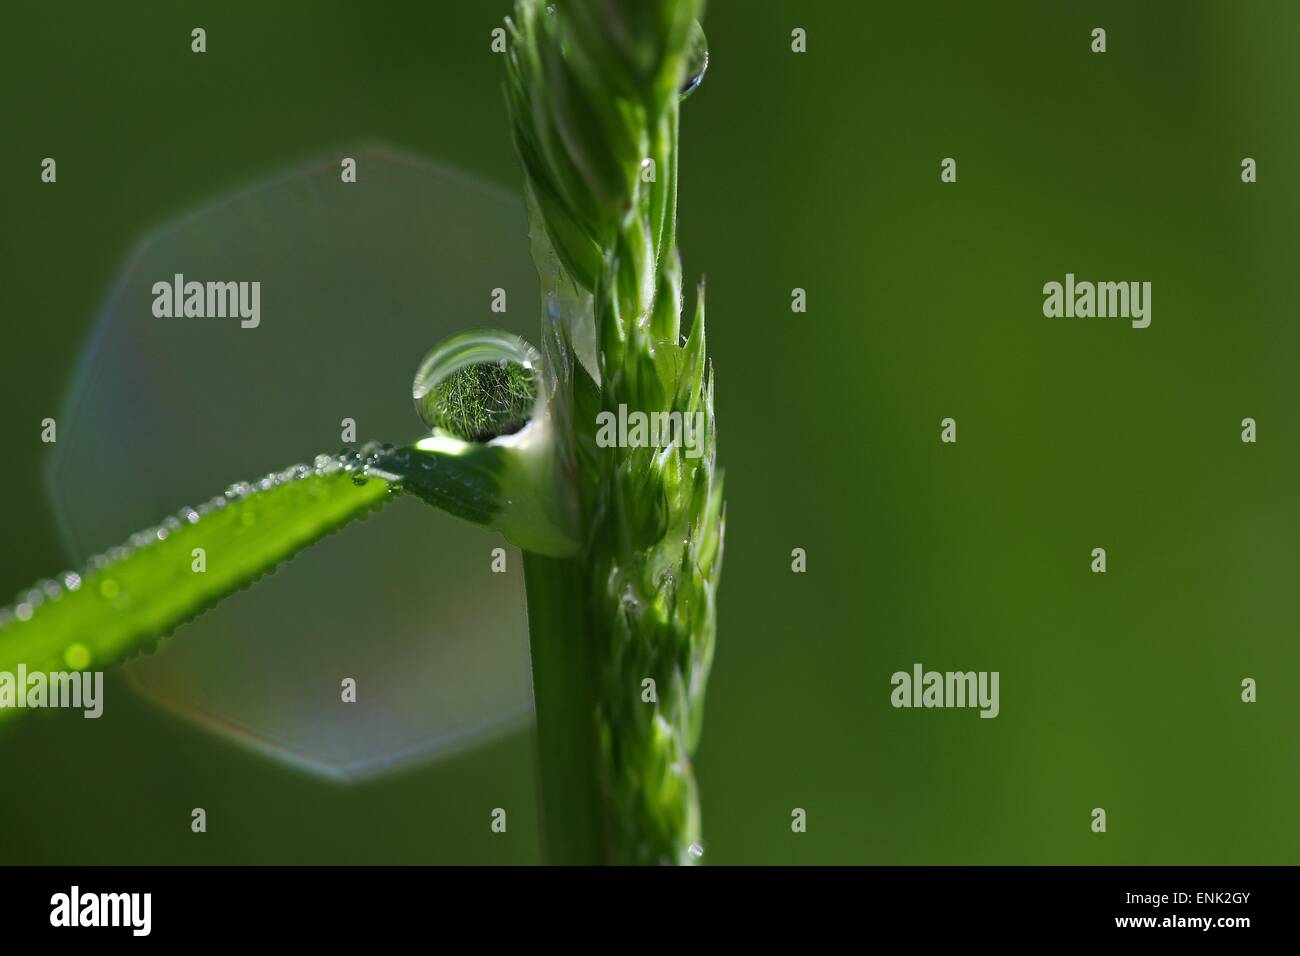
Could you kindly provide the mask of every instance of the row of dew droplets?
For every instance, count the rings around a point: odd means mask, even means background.
[[[13,605],[0,608],[0,631],[30,621],[40,608],[49,606],[68,593],[78,591],[93,578],[99,596],[117,608],[125,608],[130,600],[118,580],[102,573],[151,545],[165,540],[178,530],[198,523],[206,516],[220,511],[228,505],[276,487],[314,477],[327,477],[341,473],[350,476],[354,485],[365,486],[379,460],[394,448],[391,444],[368,442],[358,448],[344,448],[335,455],[317,454],[311,465],[297,464],[250,482],[235,482],[224,491],[196,508],[185,506],[156,526],[135,533],[124,543],[91,557],[80,571],[66,571],[54,578],[40,580],[31,588],[18,594]],[[64,656],[66,665],[77,671],[90,665],[92,655],[90,649],[80,642],[69,646]],[[392,495],[400,490],[400,480],[384,472],[383,477],[391,482],[388,492]],[[247,525],[257,520],[251,511],[242,516]]]
[[[38,609],[59,599],[65,593],[79,590],[84,582],[188,525],[195,525],[208,515],[261,492],[293,482],[343,473],[357,486],[364,486],[373,475],[389,482],[389,495],[401,491],[402,476],[388,471],[383,465],[390,463],[394,445],[370,441],[357,448],[344,448],[334,455],[318,454],[310,465],[297,464],[254,481],[239,481],[197,508],[185,506],[156,526],[135,533],[125,542],[89,559],[82,571],[67,571],[56,579],[45,579],[18,596],[13,606],[0,608],[0,631],[31,620]],[[540,355],[521,338],[493,330],[480,330],[451,337],[428,354],[415,378],[416,407],[427,426],[434,427],[438,416],[447,410],[428,393],[434,386],[473,364],[486,365],[484,358],[503,369],[519,368],[534,376]],[[98,594],[118,609],[126,607],[130,600],[118,581],[109,575],[97,580]],[[78,670],[89,665],[90,651],[78,643],[69,648],[67,663]],[[241,519],[248,525],[256,521],[255,514],[247,511]],[[520,427],[513,423],[505,431]]]

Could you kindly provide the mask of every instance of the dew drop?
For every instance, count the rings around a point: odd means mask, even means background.
[[[31,620],[34,610],[32,605],[25,602],[21,602],[14,608],[14,615],[17,620],[21,622],[25,622]]]
[[[703,856],[704,850],[701,844],[697,843],[692,843],[688,849],[688,855],[694,859],[698,859]]]
[[[686,80],[680,91],[680,95],[683,100],[692,94],[701,84],[708,67],[709,59],[706,36],[700,23],[696,21],[691,25],[688,41],[689,52],[687,58]]]
[[[111,578],[105,578],[100,584],[98,590],[101,597],[111,600],[119,595],[120,591],[120,586],[116,580]]]
[[[540,354],[519,336],[492,330],[477,330],[453,336],[434,348],[423,360],[415,377],[412,392],[417,412],[430,429],[443,432],[465,441],[484,442],[521,431],[531,420],[536,407],[538,391],[537,371],[540,366]]]

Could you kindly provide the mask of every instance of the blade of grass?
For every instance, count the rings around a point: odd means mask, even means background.
[[[162,637],[225,596],[253,582],[304,547],[383,504],[394,486],[376,477],[358,485],[344,469],[322,474],[309,470],[305,476],[294,475],[275,485],[241,495],[233,490],[206,506],[203,515],[189,508],[173,521],[134,538],[135,544],[94,561],[81,572],[66,575],[57,590],[32,589],[5,615],[9,625],[0,630],[0,672],[16,672],[20,664],[30,672],[97,670],[115,664],[147,642]],[[0,709],[0,719],[17,711]]]

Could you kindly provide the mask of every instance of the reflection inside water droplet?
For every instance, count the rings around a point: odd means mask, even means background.
[[[695,91],[701,84],[708,67],[709,57],[707,45],[707,39],[700,23],[696,20],[691,27],[688,42],[689,53],[687,59],[686,79],[680,91],[681,98],[685,98]]]
[[[540,354],[519,336],[492,330],[476,330],[453,336],[434,348],[421,363],[413,384],[413,395],[417,412],[428,427],[448,433],[465,441],[482,442],[520,431],[532,418],[537,400]]]

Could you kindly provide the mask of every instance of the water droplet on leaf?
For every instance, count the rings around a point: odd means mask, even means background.
[[[426,425],[466,441],[483,442],[520,431],[531,421],[537,401],[540,354],[519,336],[492,330],[476,330],[451,337],[433,349],[420,365],[413,384],[413,395],[417,412]]]
[[[684,99],[694,92],[701,84],[708,67],[709,57],[706,36],[699,22],[695,21],[691,25],[688,47],[686,78],[679,95]]]

